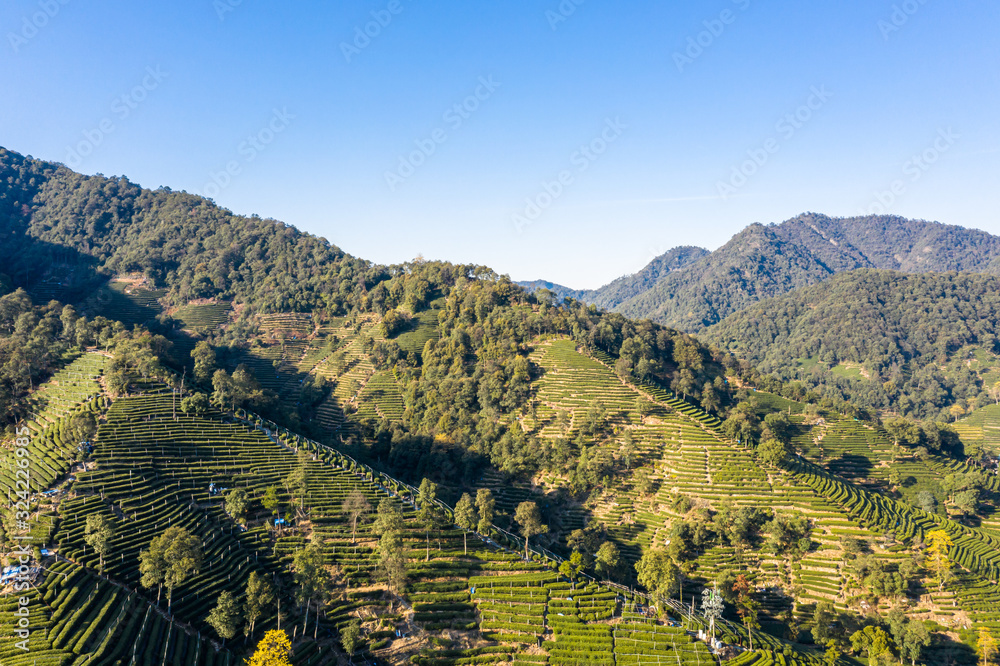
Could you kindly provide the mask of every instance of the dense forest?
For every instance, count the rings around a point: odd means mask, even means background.
[[[98,270],[106,277],[119,272],[141,272],[156,285],[168,287],[168,302],[181,303],[200,298],[236,299],[262,311],[321,309],[338,313],[350,308],[370,285],[385,277],[381,270],[348,256],[328,242],[271,219],[237,216],[205,199],[166,188],[148,191],[122,177],[90,177],[74,172],[61,165],[33,160],[0,148],[0,204],[4,217],[4,242],[0,251],[6,272],[17,286],[33,287],[46,280],[58,282],[61,294],[77,295],[94,284],[92,272]]]
[[[910,417],[952,420],[975,408],[994,403],[1000,396],[1000,347],[998,341],[1000,314],[1000,278],[979,274],[944,273],[908,274],[893,271],[861,270],[837,275],[825,282],[761,302],[704,331],[701,336],[751,361],[760,370],[787,379],[798,379],[829,396],[835,396],[875,410],[896,410]]]

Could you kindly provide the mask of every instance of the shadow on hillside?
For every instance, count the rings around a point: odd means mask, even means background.
[[[841,477],[848,479],[861,479],[868,478],[873,468],[873,466],[870,459],[864,456],[846,453],[837,458],[832,460],[827,465],[830,470]]]
[[[30,294],[37,305],[45,305],[52,299],[77,306],[108,280],[108,275],[101,272],[96,258],[67,247],[39,240],[20,234],[11,234],[0,243],[0,272],[9,276],[15,288],[22,288]]]
[[[949,634],[936,633],[927,657],[928,663],[945,664],[978,664],[979,660],[977,653],[971,646],[955,640]]]
[[[174,345],[169,354],[177,369],[191,367],[189,354],[195,342],[192,337],[158,320],[161,308],[152,306],[156,298],[130,299],[121,290],[109,287],[111,273],[102,269],[98,259],[75,249],[36,239],[20,233],[13,233],[0,244],[0,272],[9,276],[14,287],[25,289],[36,305],[44,305],[53,300],[74,307],[78,313],[89,318],[102,316],[130,327],[138,325],[168,338]]]

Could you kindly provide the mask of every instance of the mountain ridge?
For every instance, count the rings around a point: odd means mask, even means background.
[[[815,213],[806,213],[777,224],[755,223],[743,229],[717,250],[693,257],[675,270],[662,271],[658,268],[686,248],[676,248],[656,259],[641,271],[582,294],[585,301],[639,320],[645,318],[693,333],[722,321],[725,317],[765,299],[822,281],[837,273],[860,269],[884,269],[912,273],[954,271],[1000,274],[1000,238],[979,230],[923,220],[913,220],[896,216],[831,217]]]

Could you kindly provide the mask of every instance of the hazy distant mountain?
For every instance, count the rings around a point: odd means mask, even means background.
[[[552,291],[562,298],[572,298],[589,303],[593,303],[609,311],[619,304],[653,287],[658,280],[670,272],[678,270],[710,254],[708,250],[692,246],[681,246],[672,249],[654,259],[639,272],[621,277],[606,285],[594,290],[577,290],[547,281],[541,280],[517,282],[520,286],[533,290],[544,288]]]
[[[546,289],[553,292],[559,299],[570,298],[590,303],[589,296],[594,293],[593,290],[577,290],[551,282],[543,280],[535,280],[533,281],[518,281],[517,284],[531,292],[541,289]]]
[[[613,309],[620,304],[649,290],[661,279],[670,273],[684,268],[710,254],[707,249],[691,246],[679,246],[654,259],[645,267],[635,274],[624,276],[592,292],[588,300],[605,309]]]
[[[724,246],[684,267],[661,275],[652,285],[621,302],[603,296],[620,280],[596,291],[589,299],[633,318],[648,318],[689,331],[697,331],[761,300],[822,281],[835,273],[863,268],[891,269],[905,272],[966,271],[1000,274],[1000,239],[985,232],[932,222],[889,216],[873,216],[854,218],[832,218],[818,214],[808,213],[776,225],[754,224],[737,234]]]

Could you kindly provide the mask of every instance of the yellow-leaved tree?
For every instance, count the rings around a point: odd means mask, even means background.
[[[979,626],[978,634],[977,651],[981,659],[982,666],[989,666],[995,658],[998,652],[997,641],[987,627]]]
[[[929,563],[936,573],[939,586],[939,591],[943,591],[944,584],[950,579],[951,573],[950,549],[953,545],[953,541],[944,529],[930,531],[927,535]]]
[[[289,654],[291,650],[291,643],[286,633],[280,630],[269,630],[260,640],[254,653],[248,662],[249,666],[291,666],[289,659]]]

